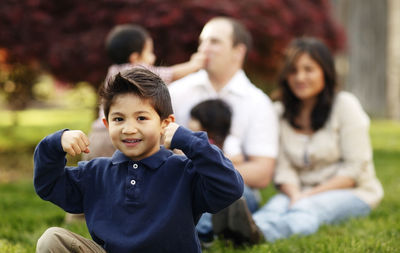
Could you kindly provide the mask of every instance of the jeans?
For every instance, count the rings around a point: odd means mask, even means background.
[[[263,233],[266,240],[272,242],[278,239],[287,238],[294,234],[307,235],[315,233],[322,224],[332,224],[352,217],[363,216],[370,214],[370,207],[363,201],[356,196],[349,190],[333,190],[313,195],[313,196],[302,199],[289,206],[290,200],[288,196],[284,194],[278,194],[271,198],[268,203],[258,210],[253,216],[255,223]]]
[[[209,237],[213,237],[212,220],[212,214],[210,213],[204,213],[199,220],[197,225],[196,226],[196,230],[201,240],[205,237]],[[249,209],[252,213],[256,211],[258,209],[259,203],[255,193],[254,193],[252,189],[245,185],[244,188],[243,196],[245,199],[247,203],[247,205]],[[212,238],[208,239],[212,240]]]

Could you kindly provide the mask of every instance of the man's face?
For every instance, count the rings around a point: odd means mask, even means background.
[[[160,140],[165,128],[168,124],[167,120],[161,120],[158,114],[150,103],[150,101],[139,97],[133,94],[123,94],[117,96],[110,108],[108,119],[105,123],[110,135],[113,145],[128,157],[129,157],[133,160],[140,160],[150,156],[157,152],[160,148]]]
[[[222,20],[215,20],[206,24],[203,29],[200,35],[198,51],[202,52],[206,55],[206,59],[205,70],[210,73],[217,74],[221,72],[235,60],[237,60],[235,56],[235,49],[233,46],[233,29],[231,25],[228,21]]]

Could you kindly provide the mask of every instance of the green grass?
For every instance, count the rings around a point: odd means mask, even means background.
[[[94,118],[94,110],[90,109],[83,109],[79,110],[75,109],[56,109],[48,110],[31,109],[23,111],[0,111],[0,152],[11,151],[22,149],[31,149],[45,136],[57,130],[64,128],[69,128],[80,129],[84,131],[89,131],[91,122]]]
[[[84,132],[88,130],[92,119],[90,111],[75,111],[53,110],[49,111],[32,110],[18,113],[18,125],[11,128],[12,117],[0,122],[0,177],[0,200],[0,252],[14,253],[19,252],[34,252],[36,242],[45,229],[51,226],[60,226],[89,237],[85,224],[68,225],[64,223],[64,211],[52,204],[42,200],[35,194],[31,181],[32,167],[32,151],[37,142],[46,135],[60,128],[81,128]],[[385,188],[385,196],[381,204],[369,217],[351,220],[338,225],[322,227],[316,234],[305,237],[293,237],[270,244],[266,243],[251,247],[235,248],[228,242],[218,241],[206,252],[211,253],[236,252],[380,252],[400,252],[400,177],[398,171],[400,163],[400,122],[384,121],[372,121],[371,134],[374,151],[374,157],[377,175]],[[2,169],[11,172],[16,170],[16,176],[9,180],[2,180]],[[262,191],[264,200],[276,192],[270,187]],[[0,117],[5,118],[5,112],[0,112]]]

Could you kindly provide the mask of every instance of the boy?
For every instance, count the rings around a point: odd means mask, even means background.
[[[93,241],[85,238],[61,228],[52,228],[47,230],[38,241],[37,252],[71,252],[77,247],[90,252],[202,252],[195,231],[195,225],[203,212],[216,212],[229,205],[241,196],[243,191],[243,180],[232,164],[217,147],[208,143],[207,135],[203,132],[195,133],[175,124],[170,98],[167,87],[159,77],[146,69],[135,68],[115,75],[101,93],[105,116],[103,121],[117,150],[111,158],[97,158],[87,162],[80,162],[77,167],[65,167],[65,152],[73,156],[88,151],[89,139],[80,131],[62,130],[48,136],[40,142],[35,151],[34,157],[35,165],[34,182],[36,191],[41,198],[52,202],[69,212],[85,214],[87,225]],[[166,148],[182,150],[186,156],[176,155]],[[164,146],[159,147],[162,138]]]
[[[176,80],[186,75],[201,69],[204,65],[205,57],[202,53],[196,53],[192,55],[190,61],[168,67],[157,67],[153,65],[156,58],[153,49],[153,41],[148,31],[139,25],[129,24],[122,24],[114,27],[109,33],[105,41],[105,48],[108,55],[113,64],[109,67],[105,82],[119,72],[130,69],[135,67],[146,68],[159,75],[164,82],[168,84],[172,81]],[[91,153],[82,153],[82,160],[90,160],[94,158],[103,156],[110,157],[114,153],[115,148],[112,144],[107,130],[102,122],[104,116],[103,111],[100,107],[98,118],[93,122],[89,136]],[[67,223],[75,221],[84,221],[84,216],[81,214],[71,214],[67,213],[65,219]]]
[[[159,75],[164,82],[168,84],[173,81],[202,68],[206,57],[200,53],[193,54],[190,61],[168,67],[157,67],[153,65],[156,58],[153,51],[153,42],[149,33],[141,26],[130,24],[116,25],[109,33],[105,41],[106,52],[113,63],[109,68],[105,81],[105,85],[109,79],[119,72],[130,69],[134,67],[146,68]],[[93,122],[91,131],[89,136],[90,140],[90,146],[91,152],[82,156],[83,160],[89,160],[96,157],[105,156],[110,156],[114,153],[115,148],[109,139],[108,133],[102,122],[102,118],[104,117],[103,110],[100,109],[98,118]]]

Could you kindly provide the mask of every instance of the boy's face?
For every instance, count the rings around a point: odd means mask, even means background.
[[[153,65],[155,61],[156,57],[155,56],[153,47],[153,43],[152,39],[148,38],[149,39],[146,39],[143,49],[138,59],[138,63],[144,63],[149,65]]]
[[[110,111],[108,117],[108,123],[104,118],[103,121],[108,129],[113,145],[132,160],[140,160],[150,156],[157,152],[160,148],[160,140],[165,128],[171,121],[170,117],[161,121],[159,116],[151,104],[149,100],[143,99],[133,94],[122,94],[117,96],[110,108]]]

